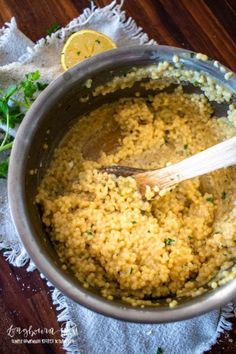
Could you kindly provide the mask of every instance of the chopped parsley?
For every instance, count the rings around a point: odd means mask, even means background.
[[[188,148],[188,144],[184,144],[183,148],[186,150]]]
[[[131,220],[132,224],[137,224],[137,221],[132,221]]]
[[[62,27],[57,23],[53,24],[48,30],[47,28],[47,35],[51,36],[51,34],[56,32]]]
[[[86,233],[88,235],[93,235],[93,232],[91,230],[87,230]]]
[[[129,270],[129,274],[132,274],[133,273],[133,269],[132,266]]]
[[[100,44],[102,42],[98,39],[97,39],[94,41],[98,44]]]
[[[188,236],[188,239],[191,240],[194,238],[192,236]]]
[[[77,51],[76,54],[79,56],[81,53],[81,51]]]
[[[158,347],[157,350],[156,354],[163,354],[164,353],[162,348],[160,347]]]
[[[193,85],[197,87],[201,86],[201,83],[197,81],[195,81],[194,80]]]
[[[227,198],[227,194],[224,190],[221,195],[221,199],[224,200]]]
[[[172,238],[168,238],[164,240],[165,244],[167,245],[171,245],[176,242],[174,241],[176,240],[170,239]]]
[[[212,203],[214,203],[214,198],[212,197],[210,197],[205,200]]]
[[[195,282],[197,277],[196,275],[192,277],[188,280],[191,282]]]

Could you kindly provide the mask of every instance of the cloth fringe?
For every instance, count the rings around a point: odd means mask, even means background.
[[[46,282],[50,290],[53,304],[56,306],[57,313],[57,317],[58,321],[64,323],[61,327],[61,336],[63,340],[63,347],[66,352],[70,352],[74,353],[78,350],[77,335],[77,327],[75,323],[71,320],[69,311],[69,307],[66,300],[66,297],[48,281],[46,279],[43,274],[40,274],[41,278],[46,280]],[[31,261],[22,244],[17,244],[13,245],[7,241],[0,239],[0,250],[2,250],[4,256],[8,262],[14,266],[18,267],[22,267],[28,263],[27,267],[27,271],[30,272],[34,271],[36,268],[33,262]]]
[[[15,18],[13,18],[15,17],[11,18],[10,22],[5,23],[5,26],[0,29],[0,48],[4,45],[8,38],[9,33],[17,28],[17,26]]]
[[[60,29],[54,33],[48,35],[44,38],[40,39],[32,48],[27,47],[27,53],[19,58],[19,62],[22,63],[30,62],[35,55],[37,55],[41,48],[45,46],[49,46],[57,43],[59,44],[63,43],[68,36],[74,31],[76,31],[80,29],[88,23],[94,16],[99,15],[106,15],[107,20],[114,18],[114,16],[118,18],[121,26],[126,34],[127,37],[138,40],[140,44],[156,44],[156,41],[150,40],[147,34],[143,32],[143,28],[138,26],[132,18],[126,19],[125,11],[121,10],[122,5],[123,7],[124,0],[119,3],[115,0],[108,5],[102,8],[97,8],[93,2],[91,2],[90,8],[86,8],[81,15],[77,18],[73,20],[65,27]]]
[[[232,329],[232,323],[227,320],[230,318],[232,318],[236,316],[235,311],[235,307],[233,303],[230,303],[226,305],[221,309],[221,313],[217,328],[216,333],[216,337],[211,340],[208,344],[208,345],[203,348],[204,351],[203,352],[209,351],[214,344],[216,344],[217,340],[221,335],[223,333]]]
[[[29,256],[24,248],[22,244],[18,243],[12,244],[12,243],[2,239],[0,241],[0,250],[2,250],[4,256],[9,263],[16,267],[22,267],[26,265],[28,263],[27,267],[27,271],[29,272],[33,271],[37,268],[36,267],[29,257]]]
[[[53,303],[56,307],[56,309],[58,312],[57,318],[59,322],[63,322],[63,325],[61,327],[61,336],[63,340],[63,347],[67,353],[73,352],[72,353],[78,352],[78,338],[77,327],[75,323],[71,320],[71,316],[69,311],[69,307],[67,303],[66,298],[58,289],[54,288],[52,284],[48,281],[47,280],[47,284],[51,289],[52,287],[51,294]]]

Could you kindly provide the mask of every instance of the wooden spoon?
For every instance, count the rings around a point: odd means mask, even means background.
[[[114,174],[117,176],[132,176],[136,179],[137,185],[142,194],[145,194],[146,188],[148,186],[154,191],[158,193],[162,191],[170,188],[180,182],[223,168],[236,164],[236,136],[223,142],[213,146],[205,150],[179,162],[164,168],[156,170],[146,170],[116,165],[108,167],[103,167],[100,171]]]

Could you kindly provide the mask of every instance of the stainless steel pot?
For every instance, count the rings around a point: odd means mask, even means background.
[[[146,66],[162,60],[172,61],[173,54],[178,54],[186,68],[201,70],[210,74],[222,84],[228,87],[236,93],[236,81],[235,76],[230,80],[225,80],[224,74],[214,67],[212,61],[200,61],[192,58],[193,56],[189,51],[165,46],[141,46],[130,48],[123,48],[104,53],[81,63],[63,74],[48,86],[39,96],[30,109],[20,127],[15,140],[10,161],[8,184],[9,199],[12,216],[18,232],[25,247],[31,258],[38,268],[48,279],[52,283],[66,295],[75,301],[93,310],[105,315],[128,321],[147,323],[162,323],[187,319],[221,306],[231,300],[236,294],[236,279],[215,290],[210,289],[203,295],[190,299],[182,299],[177,307],[170,309],[166,303],[157,307],[135,308],[123,303],[106,300],[97,293],[87,290],[80,285],[73,275],[62,270],[56,253],[43,229],[39,211],[34,202],[38,185],[51,157],[53,150],[69,127],[77,117],[107,101],[111,101],[120,96],[132,94],[132,89],[127,89],[105,96],[92,98],[87,102],[83,103],[78,99],[91,94],[91,89],[85,87],[84,83],[88,78],[93,78],[93,88],[108,81],[116,75],[120,75],[130,68],[136,66]],[[31,175],[28,171],[37,169],[36,175]],[[43,148],[47,145],[47,149]]]

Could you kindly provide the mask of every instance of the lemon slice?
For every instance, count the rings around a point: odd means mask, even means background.
[[[112,40],[112,39],[102,33],[92,30],[82,30],[75,33],[70,36],[66,42],[63,48],[61,55],[61,64],[64,70],[68,69],[80,62],[97,54],[116,48],[116,44]]]

